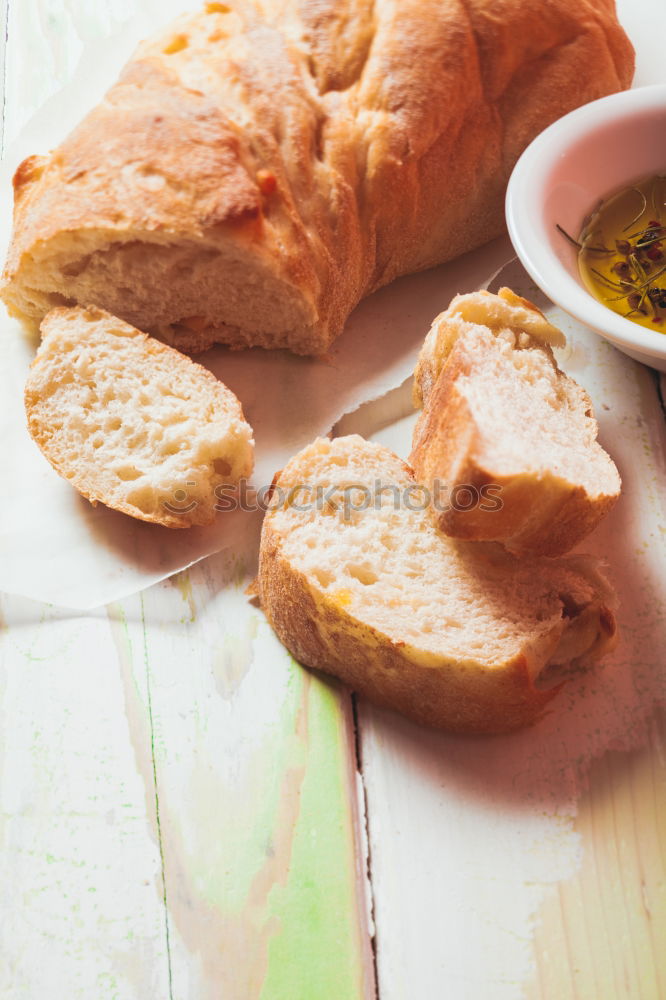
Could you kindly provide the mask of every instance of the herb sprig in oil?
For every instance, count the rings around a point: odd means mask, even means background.
[[[601,203],[588,219],[579,238],[575,239],[558,225],[559,232],[577,248],[579,268],[589,290],[605,305],[633,321],[657,331],[666,332],[666,175],[657,175],[624,190]]]

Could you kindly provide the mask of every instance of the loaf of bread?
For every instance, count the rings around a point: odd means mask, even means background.
[[[508,176],[519,154],[538,132],[575,106],[630,85],[634,50],[616,20],[613,0],[324,0],[268,4],[260,0],[207,2],[202,12],[181,18],[154,40],[142,44],[104,100],[53,153],[26,159],[15,173],[15,225],[1,293],[13,314],[40,320],[54,305],[96,305],[186,351],[202,350],[217,341],[234,346],[285,347],[302,354],[324,353],[360,299],[399,275],[434,266],[486,242],[503,230],[503,197]]]
[[[25,392],[29,432],[56,471],[94,504],[99,502],[134,517],[173,528],[209,524],[215,516],[218,488],[231,488],[252,471],[254,448],[251,428],[245,420],[237,397],[207,370],[175,350],[97,308],[60,308],[53,309],[42,322],[42,343],[30,369]]]
[[[570,673],[584,668],[612,648],[616,631],[611,590],[591,557],[516,559],[497,544],[455,541],[437,531],[426,508],[425,496],[406,465],[385,448],[352,436],[333,440],[319,439],[295,456],[278,477],[262,532],[258,585],[262,607],[281,641],[302,664],[333,674],[375,702],[401,712],[420,723],[459,732],[486,734],[506,732],[535,722]]]
[[[598,428],[588,394],[557,367],[550,345],[562,344],[565,338],[534,305],[503,288],[496,297],[485,291],[455,297],[448,309],[435,319],[422,349],[415,375],[414,401],[425,406],[414,431],[411,461],[415,476],[438,500],[430,507],[439,528],[455,538],[498,541],[516,554],[560,555],[568,551],[594,529],[620,496],[620,478],[614,463],[597,441]]]

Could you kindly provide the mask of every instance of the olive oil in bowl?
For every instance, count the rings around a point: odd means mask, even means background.
[[[653,331],[666,334],[666,176],[656,174],[603,200],[586,221],[578,241],[574,241],[579,249],[578,262],[581,276],[588,290],[602,303],[617,313]]]

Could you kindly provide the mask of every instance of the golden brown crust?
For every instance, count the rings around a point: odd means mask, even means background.
[[[399,4],[353,0],[312,3],[290,0],[278,4],[233,0],[180,20],[155,40],[143,45],[106,98],[50,157],[28,160],[17,169],[14,236],[5,273],[5,298],[12,310],[37,317],[48,305],[22,284],[28,264],[49,256],[49,242],[65,234],[93,236],[103,246],[133,241],[189,243],[208,252],[239,244],[250,271],[274,276],[292,295],[299,320],[288,330],[249,328],[225,315],[209,316],[205,328],[193,334],[177,326],[183,316],[169,318],[174,343],[201,349],[213,342],[286,346],[303,353],[321,353],[340,330],[358,299],[399,275],[434,265],[481,244],[501,231],[503,192],[511,167],[529,140],[554,119],[579,104],[629,85],[633,69],[632,48],[616,21],[612,0],[499,0],[404,0]],[[138,309],[127,294],[123,318],[138,324]],[[96,304],[112,308],[101,278],[95,289]]]
[[[374,702],[397,711],[423,726],[468,734],[487,735],[506,733],[537,722],[560,689],[561,683],[542,691],[535,686],[525,656],[519,653],[509,662],[496,664],[492,669],[475,662],[438,658],[430,653],[430,665],[424,666],[424,655],[351,616],[329,595],[315,589],[301,571],[296,570],[281,554],[279,537],[272,531],[270,513],[264,521],[260,556],[259,583],[262,608],[281,641],[302,664],[333,675]],[[586,609],[592,634],[588,639],[587,663],[602,656],[615,644],[616,625],[613,611],[601,603]],[[561,627],[555,626],[539,652],[544,664],[555,651],[561,638]]]

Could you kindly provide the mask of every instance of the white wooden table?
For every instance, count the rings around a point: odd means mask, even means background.
[[[635,660],[622,663],[636,707],[635,724],[609,747],[600,728],[578,759],[571,755],[577,736],[559,725],[491,743],[429,734],[302,670],[285,652],[243,590],[255,571],[253,550],[241,558],[222,553],[141,594],[90,613],[76,614],[7,595],[0,598],[0,999],[12,1000],[369,1000],[504,1000],[513,997],[654,1000],[666,996],[666,873],[663,866],[666,825],[666,724]],[[137,5],[128,0],[8,0],[3,137],[10,142],[32,112],[70,76],[85,45],[121,31]],[[655,497],[646,516],[663,554],[666,519],[659,512],[664,493],[666,437],[655,380],[646,370],[634,365],[627,377],[625,426],[636,418]],[[666,638],[666,585],[657,570],[651,595],[636,594],[630,647],[664,665],[656,644]],[[374,431],[404,453],[409,402],[404,389],[344,420],[340,430]],[[582,718],[606,682],[600,672],[569,700]],[[613,521],[601,543],[621,557]],[[619,369],[610,348],[600,356],[611,380]],[[140,4],[159,23],[159,2]]]

